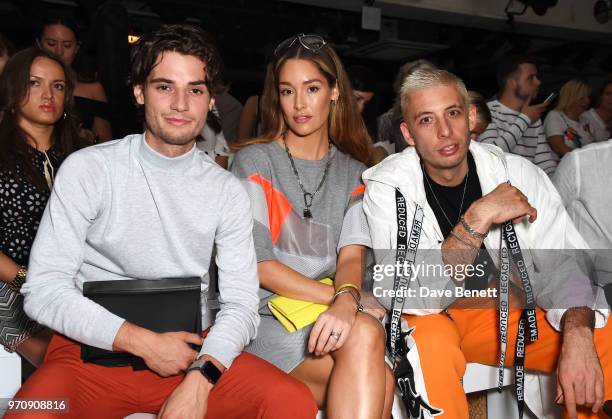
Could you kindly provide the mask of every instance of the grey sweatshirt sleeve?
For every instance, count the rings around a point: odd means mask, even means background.
[[[111,351],[116,334],[124,320],[83,296],[75,281],[76,275],[83,261],[84,249],[88,229],[95,219],[108,192],[108,179],[104,177],[106,172],[102,159],[96,157],[96,150],[86,149],[71,155],[63,164],[57,176],[33,246],[29,263],[27,280],[21,292],[25,297],[24,308],[30,318],[77,341]]]
[[[258,294],[259,284],[257,273],[257,264],[252,234],[253,224],[249,198],[237,179],[231,176],[224,186],[226,201],[221,206],[221,220],[216,232],[215,241],[217,248],[216,262],[219,272],[220,310],[217,315],[214,325],[205,340],[200,355],[207,354],[215,358],[229,369],[234,359],[255,336],[260,320],[257,310],[259,302]]]

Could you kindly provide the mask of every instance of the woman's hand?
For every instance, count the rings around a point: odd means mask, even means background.
[[[311,331],[308,343],[308,351],[317,356],[327,355],[330,351],[339,349],[346,341],[353,325],[355,321],[357,310],[357,303],[350,293],[345,293],[337,296],[334,302],[330,308],[319,316]]]

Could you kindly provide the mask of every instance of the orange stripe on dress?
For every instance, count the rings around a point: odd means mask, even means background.
[[[257,173],[248,177],[247,180],[259,185],[262,189],[264,193],[267,205],[268,213],[268,218],[272,243],[275,245],[279,237],[286,218],[291,211],[292,207],[289,201],[281,191],[273,187],[271,182]]]
[[[358,186],[352,191],[351,196],[352,197],[354,197],[364,193],[365,191],[365,185],[363,184],[361,184]]]

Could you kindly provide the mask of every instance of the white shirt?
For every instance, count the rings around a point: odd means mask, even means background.
[[[582,149],[566,154],[560,163],[552,179],[566,207],[567,211],[581,235],[593,249],[612,249],[612,218],[610,210],[612,206],[612,195],[609,182],[612,178],[612,139],[604,142],[592,144]]]
[[[605,141],[612,138],[612,132],[609,126],[608,127],[597,113],[593,107],[583,113],[580,117],[580,122],[583,126],[587,126],[595,142]]]
[[[564,140],[564,144],[571,149],[576,149],[593,142],[593,139],[587,127],[584,126],[581,122],[570,119],[565,113],[556,110],[552,110],[547,115],[544,122],[544,127],[547,139],[553,136],[562,136]]]

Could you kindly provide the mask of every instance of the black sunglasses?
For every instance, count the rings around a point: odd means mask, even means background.
[[[274,56],[289,49],[294,46],[298,42],[303,47],[313,52],[317,52],[327,44],[324,38],[318,35],[312,34],[304,34],[303,33],[290,37],[283,41],[275,48],[274,52]]]

